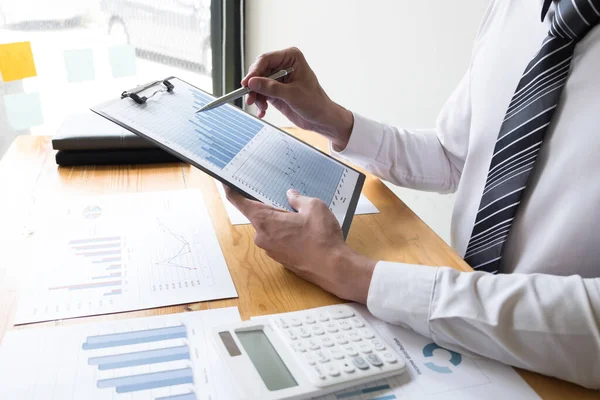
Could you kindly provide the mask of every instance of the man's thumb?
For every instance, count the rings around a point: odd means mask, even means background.
[[[304,196],[302,196],[299,192],[294,189],[289,189],[287,192],[287,196],[289,204],[297,211],[301,211],[301,210],[307,203],[307,201],[311,198]]]
[[[248,83],[248,87],[253,91],[268,97],[271,97],[285,100],[286,96],[286,89],[285,84],[279,82],[273,79],[266,78],[262,77],[252,77]]]

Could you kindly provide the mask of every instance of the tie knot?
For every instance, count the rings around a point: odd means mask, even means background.
[[[555,13],[553,17],[549,34],[553,36],[569,40],[579,41],[596,25],[600,22],[600,0],[561,0],[556,3]]]

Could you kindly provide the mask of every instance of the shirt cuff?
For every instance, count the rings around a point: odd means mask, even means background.
[[[382,124],[364,117],[357,113],[353,112],[354,119],[354,123],[350,138],[345,149],[339,152],[335,151],[330,142],[330,154],[344,158],[358,161],[371,162],[376,159],[378,155],[383,142],[384,132]]]
[[[407,327],[424,336],[431,337],[429,326],[429,317],[431,301],[433,294],[436,276],[438,268],[425,266],[379,261],[375,268],[370,285],[367,301],[367,307],[374,316],[387,322]]]

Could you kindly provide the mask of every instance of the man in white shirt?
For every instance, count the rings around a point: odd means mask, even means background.
[[[250,220],[257,231],[255,241],[267,254],[294,272],[342,298],[367,304],[372,314],[391,323],[407,326],[448,349],[485,356],[511,365],[554,376],[593,388],[600,388],[600,236],[597,230],[600,225],[600,178],[600,160],[600,28],[590,20],[596,11],[600,18],[600,0],[561,0],[553,5],[540,23],[540,11],[550,3],[542,0],[492,0],[476,39],[470,67],[442,110],[435,130],[414,132],[381,124],[349,111],[329,99],[299,49],[288,49],[259,56],[242,82],[253,90],[246,102],[257,105],[262,118],[270,103],[299,127],[319,132],[330,140],[332,152],[399,186],[444,193],[458,192],[452,220],[452,246],[462,256],[478,252],[469,246],[475,226],[480,222],[480,204],[503,124],[514,102],[515,90],[533,58],[538,56],[552,29],[562,32],[565,39],[574,34],[559,12],[572,5],[587,26],[585,36],[576,41],[562,90],[537,157],[515,217],[511,218],[510,235],[502,241],[501,257],[494,257],[502,274],[484,272],[462,273],[446,267],[436,268],[371,260],[354,252],[344,243],[338,223],[323,202],[288,191],[289,202],[299,213],[283,212],[228,191],[228,197]],[[289,66],[296,70],[284,83],[260,77]]]

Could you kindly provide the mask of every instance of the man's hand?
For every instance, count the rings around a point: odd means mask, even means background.
[[[288,191],[288,202],[298,213],[282,211],[256,201],[249,200],[225,185],[227,197],[250,221],[256,230],[255,243],[266,251],[267,255],[283,265],[301,277],[344,299],[366,303],[371,277],[375,266],[375,262],[352,251],[345,242],[339,224],[324,202],[320,200],[303,196],[293,190]]]
[[[308,64],[302,53],[296,47],[264,54],[258,57],[250,67],[248,73],[241,82],[241,86],[248,87],[252,90],[246,100],[248,105],[255,104],[259,108],[258,117],[263,118],[270,103],[281,112],[298,127],[320,133],[327,137],[338,151],[343,150],[346,146],[351,133],[354,121],[353,114],[330,99],[319,83],[315,74]],[[283,69],[287,69],[292,67],[294,71],[280,82],[265,77]]]

